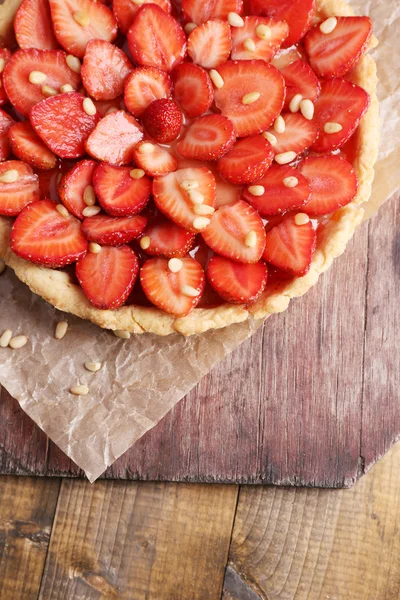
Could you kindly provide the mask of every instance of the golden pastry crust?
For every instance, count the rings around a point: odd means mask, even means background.
[[[371,95],[371,104],[356,133],[356,156],[353,165],[359,180],[358,192],[353,202],[337,211],[319,228],[317,248],[309,272],[305,275],[267,289],[255,304],[248,308],[230,304],[223,304],[215,308],[197,308],[185,317],[177,318],[153,307],[125,306],[115,310],[98,310],[90,304],[80,287],[72,283],[67,273],[38,266],[22,259],[12,253],[9,246],[9,236],[12,220],[0,216],[0,255],[15,272],[18,278],[32,290],[58,309],[91,321],[101,327],[112,330],[124,330],[134,333],[149,332],[162,335],[178,332],[186,336],[204,332],[210,329],[216,329],[251,318],[260,319],[287,309],[290,299],[305,294],[317,281],[320,274],[329,268],[334,258],[343,253],[357,226],[361,223],[364,212],[360,205],[369,200],[374,173],[374,164],[378,155],[379,133],[379,110],[376,92],[377,79],[375,61],[365,54],[351,74],[351,80],[365,89]],[[343,0],[317,0],[317,17],[322,19],[332,16],[346,16],[354,14],[352,8]],[[371,47],[376,46],[376,39],[372,38]]]

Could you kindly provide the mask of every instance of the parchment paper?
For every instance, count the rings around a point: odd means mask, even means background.
[[[14,334],[22,333],[28,336],[30,342],[21,350],[0,349],[0,382],[20,404],[23,409],[60,448],[85,471],[89,480],[93,482],[110,465],[161,419],[212,367],[252,334],[263,323],[251,321],[190,338],[174,335],[163,338],[148,334],[121,340],[89,323],[59,312],[29,291],[9,270],[0,279],[0,334],[10,327]],[[369,14],[373,19],[375,33],[381,44],[374,53],[381,82],[379,92],[381,105],[382,141],[378,162],[372,200],[367,207],[368,218],[400,187],[400,25],[400,5],[397,0],[355,0],[351,3],[359,14]],[[55,324],[60,320],[68,320],[69,330],[64,340],[56,341],[53,336]],[[80,383],[87,384],[91,392],[88,396],[75,397],[68,392],[70,386]],[[86,371],[83,364],[88,361],[100,361],[104,367],[96,374]]]

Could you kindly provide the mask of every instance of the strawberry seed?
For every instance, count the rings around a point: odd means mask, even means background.
[[[174,273],[178,273],[182,268],[183,266],[183,262],[178,258],[171,258],[168,262],[168,267],[170,271]]]
[[[0,175],[0,183],[12,183],[16,182],[19,178],[19,174],[17,170],[15,169],[11,169],[6,171]]]
[[[47,79],[47,75],[44,73],[40,71],[31,71],[28,78],[30,83],[38,85],[43,84]]]

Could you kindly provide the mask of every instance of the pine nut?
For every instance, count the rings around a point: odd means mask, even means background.
[[[253,185],[248,187],[248,191],[251,195],[256,196],[261,196],[265,193],[265,189],[264,186],[260,185]]]
[[[102,366],[100,362],[87,362],[83,364],[86,369],[87,370],[91,372],[96,372],[100,370]]]
[[[271,35],[271,28],[264,24],[259,24],[256,28],[256,34],[260,39],[265,40],[266,40],[270,39]]]
[[[210,215],[214,213],[215,209],[211,206],[204,204],[196,204],[193,209],[196,215]]]
[[[209,70],[209,75],[214,85],[217,89],[221,89],[224,85],[224,81],[222,77],[217,70],[213,69]]]
[[[27,337],[23,335],[19,335],[12,338],[9,342],[9,346],[13,349],[19,349],[26,345],[27,341],[28,341]]]
[[[314,115],[314,105],[311,100],[307,99],[305,99],[300,102],[300,109],[302,116],[308,120],[312,120]]]
[[[142,154],[148,155],[153,154],[155,150],[155,146],[151,143],[147,142],[143,142],[139,147],[139,152]]]
[[[179,185],[181,189],[185,190],[186,191],[192,190],[199,187],[199,182],[196,180],[183,180]]]
[[[256,246],[257,242],[257,235],[255,231],[254,230],[250,230],[246,236],[245,241],[245,245],[250,248],[254,248]]]
[[[9,343],[12,338],[12,331],[8,329],[9,330],[4,331],[0,338],[0,347],[2,348],[6,348],[9,344]]]
[[[205,217],[198,217],[194,219],[193,224],[194,229],[199,230],[203,230],[210,224],[211,220]]]
[[[294,218],[295,224],[299,226],[302,225],[307,224],[310,220],[308,215],[304,213],[297,213]]]
[[[140,179],[145,176],[145,172],[143,169],[135,168],[136,169],[132,169],[129,174],[132,179]]]
[[[299,111],[300,109],[300,104],[303,98],[301,94],[295,94],[290,102],[289,107],[290,111],[293,113],[295,113]]]
[[[5,264],[4,260],[0,259],[0,275],[4,272],[6,268],[6,264]]]
[[[72,16],[76,23],[77,23],[83,27],[87,27],[90,23],[90,19],[89,15],[86,11],[82,10],[81,10],[74,12]]]
[[[14,169],[10,169],[3,172],[0,176],[0,183],[15,183],[19,178],[19,174],[18,170]]]
[[[297,186],[299,182],[296,176],[290,176],[285,178],[284,177],[283,182],[284,186],[289,187],[287,188],[292,188]]]
[[[88,206],[94,206],[96,202],[96,197],[94,189],[92,185],[87,185],[84,190],[83,197],[84,203]]]
[[[141,238],[139,243],[140,247],[144,250],[146,250],[150,247],[151,243],[151,239],[149,236],[145,236]]]
[[[201,292],[197,289],[189,285],[183,285],[181,289],[182,294],[189,297],[197,297],[200,293]]]
[[[328,134],[333,134],[341,131],[344,128],[339,123],[331,122],[327,122],[324,126],[324,132]]]
[[[2,73],[5,67],[5,59],[1,57],[0,58],[0,74]]]
[[[95,105],[91,99],[87,97],[86,97],[83,102],[83,109],[85,113],[89,116],[93,116],[96,114],[97,110]]]
[[[89,389],[87,386],[83,385],[75,385],[77,386],[72,386],[69,391],[70,391],[70,393],[77,396],[86,395],[89,393]]]
[[[47,97],[51,97],[56,95],[59,93],[56,89],[52,87],[47,85],[43,85],[41,89],[42,94]]]
[[[130,332],[122,330],[115,330],[113,332],[115,336],[121,339],[129,339],[131,336]]]
[[[174,273],[177,273],[182,269],[183,265],[183,261],[178,258],[171,258],[168,262],[168,267],[170,271]]]
[[[184,30],[187,35],[191,35],[189,34],[198,26],[194,23],[190,22],[184,26]]]
[[[276,136],[271,133],[267,131],[266,131],[262,133],[263,137],[272,145],[270,146],[274,146],[277,144],[277,140]]]
[[[56,210],[63,216],[65,217],[69,217],[69,213],[65,206],[61,204],[57,204],[56,206]]]
[[[47,79],[47,75],[44,73],[40,71],[31,71],[28,78],[30,83],[37,85],[40,85],[44,83]]]
[[[70,54],[66,56],[66,62],[69,68],[74,72],[79,74],[81,70],[81,62],[79,58]]]
[[[320,31],[325,34],[329,34],[329,33],[333,32],[337,25],[337,18],[335,17],[329,17],[329,18],[322,22],[319,27]]]
[[[292,151],[287,151],[289,152],[286,152],[275,155],[275,160],[279,165],[287,164],[293,161],[297,157],[296,153]]]
[[[84,210],[83,208],[82,215],[85,217],[91,217],[96,215],[100,213],[101,211],[101,207],[97,206],[87,206]]]
[[[55,330],[55,339],[60,340],[64,337],[67,331],[68,327],[68,323],[65,321],[61,321],[57,323]]]
[[[247,105],[253,104],[255,102],[259,99],[261,94],[258,92],[250,92],[252,93],[245,94],[242,98],[242,104]]]
[[[60,91],[63,93],[68,93],[73,92],[75,91],[72,85],[68,84],[65,84],[60,87]]]
[[[189,190],[188,193],[189,198],[192,203],[196,205],[201,204],[204,202],[204,195],[199,192],[196,190]]]
[[[249,38],[245,40],[243,44],[245,49],[249,52],[255,52],[256,48],[255,42],[250,38]]]
[[[88,248],[90,252],[96,254],[100,253],[102,248],[101,247],[98,243],[94,242],[90,242]]]
[[[281,134],[285,132],[286,126],[284,119],[280,114],[276,119],[273,126],[276,133]]]
[[[244,25],[244,21],[242,17],[238,14],[234,12],[229,12],[228,15],[228,23],[233,27],[243,27]]]

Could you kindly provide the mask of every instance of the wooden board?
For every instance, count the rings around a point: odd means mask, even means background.
[[[372,221],[361,226],[345,253],[306,296],[292,303],[287,313],[269,318],[264,327],[216,368],[152,430],[110,468],[104,475],[109,478],[248,483],[342,487],[350,486],[387,451],[400,434],[400,345],[397,338],[400,327],[398,300],[400,293],[400,246],[399,242],[400,216],[397,199],[393,197]],[[16,403],[3,391],[0,406],[0,473],[80,476],[80,472],[23,414]]]

